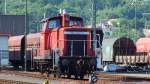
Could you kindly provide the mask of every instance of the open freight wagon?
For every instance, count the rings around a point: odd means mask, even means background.
[[[114,63],[115,64],[124,64],[134,66],[148,66],[149,64],[149,53],[148,46],[149,48],[148,40],[144,39],[146,38],[142,39],[143,38],[139,39],[135,44],[130,38],[125,37],[121,37],[119,38],[114,38],[104,39],[102,47],[103,49],[103,63],[106,64]]]

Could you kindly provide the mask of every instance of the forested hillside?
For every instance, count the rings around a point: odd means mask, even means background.
[[[98,25],[102,20],[107,19],[117,19],[117,23],[114,22],[114,25],[123,29],[121,31],[126,33],[122,35],[126,35],[127,30],[124,29],[130,29],[135,33],[145,27],[145,22],[147,23],[146,26],[147,25],[150,18],[150,0],[96,0],[97,20],[96,18]],[[39,21],[44,17],[44,14],[47,17],[49,17],[57,15],[59,13],[59,9],[66,9],[70,14],[79,16],[83,17],[86,25],[90,25],[91,23],[92,5],[91,0],[27,0],[27,11],[29,16],[29,27],[31,30],[34,29],[39,30],[38,22]],[[20,15],[25,14],[25,0],[0,0],[0,14],[4,14],[5,12],[5,8],[7,9],[6,12],[7,15]],[[6,1],[6,8],[5,5],[5,1]],[[137,30],[132,30],[134,29],[139,29]],[[130,33],[132,34],[131,30]],[[135,39],[138,37],[134,38]]]

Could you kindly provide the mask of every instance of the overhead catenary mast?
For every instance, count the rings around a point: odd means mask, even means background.
[[[92,0],[92,23],[93,35],[93,41],[94,39],[93,44],[93,50],[97,49],[96,48],[96,40],[95,42],[96,38],[96,0]]]
[[[96,0],[92,0],[92,22],[93,36],[93,41],[94,39],[93,44],[93,49],[95,52],[95,53],[98,52],[96,49],[97,44],[96,33]],[[96,58],[97,56],[97,61],[96,68],[98,69],[102,68],[102,50],[100,45],[99,52],[100,52],[99,54],[97,53]],[[100,39],[99,38],[99,40],[100,40]]]
[[[24,70],[27,71],[27,54],[26,53],[27,41],[26,36],[27,38],[27,0],[26,0],[25,11],[26,9],[25,14],[25,23],[24,36],[25,49],[24,50]]]

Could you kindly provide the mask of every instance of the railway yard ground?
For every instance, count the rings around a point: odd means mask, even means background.
[[[1,70],[0,73],[0,84],[48,84],[48,83],[44,83],[45,81],[49,81],[49,83],[50,84],[89,84],[88,77],[84,77],[86,78],[82,80],[68,79],[63,77],[61,78],[55,78],[51,75],[48,77],[46,77],[46,74],[42,74],[38,72],[26,72],[22,71],[8,70]],[[149,72],[145,73],[132,73],[134,72],[126,73],[108,72],[110,73],[102,72],[101,72],[96,75],[98,78],[97,82],[94,84],[150,84],[150,74]]]

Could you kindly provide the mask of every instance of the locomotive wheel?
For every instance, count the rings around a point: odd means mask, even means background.
[[[39,71],[38,68],[39,68],[37,63],[35,63],[34,67],[34,71]]]
[[[56,71],[56,73],[54,73],[54,77],[59,78],[61,77],[60,73]]]
[[[80,75],[80,79],[83,79],[84,77],[84,75]]]
[[[80,64],[80,68],[79,75],[80,79],[83,79],[84,77],[85,72],[86,74],[86,70],[89,70],[85,68],[87,67],[83,64]]]
[[[72,72],[73,72],[75,79],[78,79],[79,69],[79,67],[75,65],[76,66]]]
[[[54,77],[57,78],[61,77],[60,70],[58,67],[54,67],[54,72],[53,70],[54,74]]]
[[[74,76],[75,76],[75,79],[79,79],[78,78],[77,72]]]
[[[71,71],[69,66],[68,69],[66,73],[67,73],[67,78],[71,78]]]
[[[83,79],[84,77],[85,72],[84,68],[81,68],[80,71],[79,75],[80,79]]]
[[[43,74],[44,74],[44,66],[42,65],[40,65],[40,73]]]
[[[14,66],[15,70],[18,70],[19,68],[20,67],[16,65]]]
[[[35,63],[34,67],[35,71],[40,71],[40,67],[39,62],[35,62]]]
[[[69,72],[67,75],[67,78],[71,78],[71,74]]]

